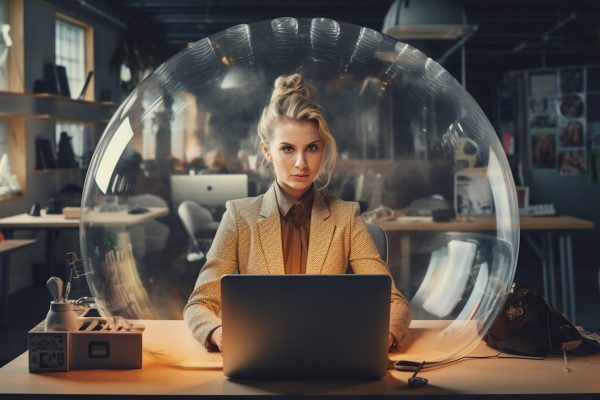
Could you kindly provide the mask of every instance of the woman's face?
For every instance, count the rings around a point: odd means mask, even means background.
[[[316,125],[307,121],[300,121],[284,120],[275,125],[271,142],[269,146],[263,143],[262,148],[267,160],[272,163],[277,183],[288,194],[295,198],[301,197],[310,187],[320,170],[324,155],[324,145]]]

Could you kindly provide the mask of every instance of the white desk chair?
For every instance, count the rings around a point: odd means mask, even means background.
[[[167,203],[164,199],[159,196],[148,193],[137,195],[131,196],[128,200],[128,204],[131,208],[136,207],[168,207]]]
[[[141,256],[149,252],[162,252],[166,247],[170,232],[170,228],[165,224],[159,221],[151,220],[138,227],[143,229],[143,235],[132,235],[133,247],[137,249]],[[156,195],[147,193],[129,197],[127,206],[131,209],[139,207],[161,207],[168,208],[167,201]],[[135,240],[141,238],[144,240]]]
[[[178,208],[178,215],[189,237],[190,243],[190,247],[186,258],[190,262],[199,261],[205,258],[205,251],[209,248],[212,243],[212,238],[208,237],[200,238],[196,236],[198,232],[210,233],[215,230],[216,224],[211,213],[204,207],[192,201],[183,201]]]

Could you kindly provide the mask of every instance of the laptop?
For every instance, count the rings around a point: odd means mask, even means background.
[[[171,195],[173,204],[175,211],[182,201],[190,200],[204,206],[224,206],[227,200],[242,198],[248,197],[248,176],[245,174],[207,174],[205,175],[171,175],[170,179],[171,187]]]
[[[225,375],[232,378],[379,378],[386,374],[388,359],[387,343],[389,326],[391,278],[385,275],[349,275],[226,275],[221,280],[223,336],[223,370]]]

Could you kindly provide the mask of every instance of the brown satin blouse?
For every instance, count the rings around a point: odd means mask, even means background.
[[[305,274],[306,270],[310,228],[310,219],[314,195],[314,186],[305,193],[300,199],[296,200],[287,195],[276,182],[275,191],[280,214],[282,245],[285,274]]]

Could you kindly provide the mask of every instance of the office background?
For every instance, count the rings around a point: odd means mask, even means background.
[[[45,81],[45,65],[56,63],[58,50],[55,38],[60,29],[56,22],[57,16],[65,22],[84,27],[84,41],[89,44],[85,72],[93,71],[93,78],[84,95],[90,106],[80,110],[82,119],[72,126],[58,118],[35,118],[22,121],[26,135],[21,150],[28,154],[16,167],[24,194],[0,201],[0,218],[26,212],[35,201],[46,207],[50,197],[67,196],[70,185],[81,186],[85,175],[84,165],[108,118],[147,70],[151,70],[192,42],[240,23],[250,23],[283,16],[310,17],[320,16],[380,30],[393,1],[207,1],[136,1],[4,0],[0,5],[5,24],[10,25],[11,47],[4,36],[0,49],[9,49],[9,73],[4,90],[25,93],[40,92],[40,83]],[[518,184],[528,186],[530,204],[552,203],[558,212],[594,222],[595,229],[573,232],[573,251],[579,312],[582,322],[594,330],[600,327],[591,316],[600,304],[599,276],[600,254],[597,239],[600,235],[600,187],[592,165],[579,174],[562,174],[557,161],[551,168],[540,168],[532,162],[532,133],[524,121],[531,97],[527,87],[530,74],[559,73],[565,69],[581,70],[587,84],[597,78],[600,53],[600,6],[594,1],[493,1],[463,0],[466,29],[453,38],[414,38],[415,33],[406,33],[402,40],[415,46],[440,63],[463,84],[487,114],[506,145],[512,170]],[[11,254],[9,288],[11,309],[23,312],[10,312],[14,322],[0,334],[10,336],[17,355],[25,349],[24,332],[43,317],[47,309],[47,298],[38,275],[46,261],[45,237],[31,232],[19,232],[22,237],[36,237],[39,243],[28,251]],[[75,139],[79,128],[93,139],[73,143],[77,167],[49,168],[39,162],[38,139],[48,139],[56,146],[61,139],[56,135],[65,129]],[[522,244],[516,279],[523,285],[541,288],[539,267],[532,249]],[[600,103],[595,100],[594,90],[580,89],[586,102],[586,144],[581,146],[590,160],[594,137],[600,133],[592,129],[600,111]],[[63,232],[54,243],[58,256],[76,248],[78,238],[75,232]],[[71,83],[71,96],[77,96],[86,79],[85,73]],[[15,113],[10,104],[12,99],[4,95],[0,103],[3,114]],[[21,30],[12,20],[19,6],[22,14]],[[60,117],[67,105],[57,101],[56,117]],[[22,104],[35,109],[41,100],[37,98]],[[3,140],[10,158],[14,158],[8,140]],[[21,122],[9,118],[7,130]],[[461,2],[441,2],[455,9]],[[129,71],[123,70],[122,64],[129,65]],[[88,36],[93,27],[93,39]]]

